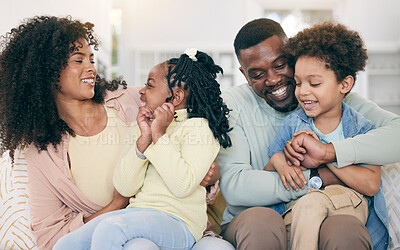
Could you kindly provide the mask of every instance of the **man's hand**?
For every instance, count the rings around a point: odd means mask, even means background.
[[[219,179],[220,175],[220,171],[217,162],[214,161],[211,166],[209,170],[204,178],[200,184],[201,186],[208,187],[206,186],[214,185]]]
[[[332,144],[324,144],[322,143],[311,135],[303,132],[293,137],[293,139],[285,145],[284,152],[286,159],[292,164],[296,166],[301,166],[308,168],[315,168],[322,164],[328,163],[335,160],[335,152]]]

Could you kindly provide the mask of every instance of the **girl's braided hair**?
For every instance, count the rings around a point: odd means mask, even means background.
[[[62,135],[69,133],[74,136],[74,131],[59,117],[53,94],[60,89],[58,82],[61,72],[66,66],[70,53],[76,50],[80,43],[73,44],[81,38],[85,39],[98,51],[98,42],[93,33],[93,23],[83,23],[77,20],[73,20],[70,16],[63,18],[48,16],[37,16],[26,20],[20,25],[1,37],[0,72],[0,151],[9,150],[12,157],[15,149],[21,145],[23,146],[33,143],[39,150],[45,150],[50,143],[55,146],[61,142]],[[95,85],[95,94],[92,100],[97,103],[103,102],[107,90],[116,90],[121,85],[126,87],[125,81],[118,79],[109,82],[97,75]]]
[[[195,60],[191,59],[187,54],[183,54],[178,58],[173,58],[167,61],[168,67],[167,82],[172,96],[165,101],[169,101],[173,95],[173,87],[183,88],[185,91],[189,90],[186,102],[186,107],[189,118],[197,117],[201,117],[206,119],[213,134],[223,148],[229,147],[232,145],[230,137],[227,133],[230,131],[228,119],[229,109],[223,102],[221,96],[220,85],[216,79],[218,73],[223,73],[222,68],[214,63],[213,59],[204,52],[198,51],[195,56]]]

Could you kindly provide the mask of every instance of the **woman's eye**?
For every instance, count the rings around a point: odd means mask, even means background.
[[[310,85],[314,87],[318,86],[322,83],[311,83]]]
[[[296,82],[295,84],[296,86],[300,86],[302,84],[300,82]]]

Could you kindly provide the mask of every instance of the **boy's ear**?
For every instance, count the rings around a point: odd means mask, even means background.
[[[352,88],[354,84],[354,80],[353,76],[349,75],[339,84],[341,84],[341,88],[340,92],[343,94],[349,93]]]
[[[172,100],[171,99],[172,104],[176,107],[180,105],[185,99],[185,91],[182,89],[177,89],[175,90],[174,91],[174,96]]]

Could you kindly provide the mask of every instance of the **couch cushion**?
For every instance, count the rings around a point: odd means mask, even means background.
[[[389,232],[392,239],[390,244],[389,249],[400,249],[400,183],[400,161],[399,163],[384,165],[382,168],[382,190],[386,200],[389,217]]]
[[[0,159],[0,249],[27,249],[38,250],[35,243],[33,236],[29,229],[29,216],[27,186],[27,167],[25,159],[25,153],[26,149],[18,149],[15,154],[14,166],[13,167],[7,151]],[[382,175],[383,191],[386,201],[389,214],[390,226],[389,230],[392,240],[389,249],[400,249],[400,190],[399,186],[400,180],[400,162],[395,164],[390,164],[382,166]],[[214,225],[220,223],[225,204],[222,196],[215,200],[222,201],[214,205],[219,208],[215,211]],[[219,231],[217,226],[214,230]]]
[[[30,222],[29,218],[27,188],[27,167],[25,159],[25,149],[18,149],[15,153],[15,158],[13,166],[7,151],[0,159],[0,249],[30,249],[39,250],[36,246],[35,241],[29,227]]]

